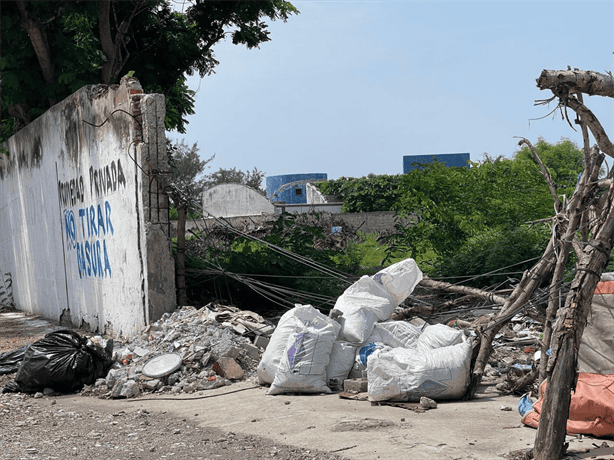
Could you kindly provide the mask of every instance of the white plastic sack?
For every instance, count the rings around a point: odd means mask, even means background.
[[[341,339],[357,344],[364,343],[371,334],[375,322],[387,320],[394,311],[397,304],[386,288],[381,284],[370,277],[365,275],[347,289],[337,300],[334,308],[340,310],[344,315],[338,320],[342,325]]]
[[[298,393],[330,393],[331,391],[327,384],[326,370],[329,363],[332,348],[340,329],[340,325],[332,319],[320,314],[301,326],[297,326],[289,336],[272,384],[267,394]]]
[[[456,345],[424,351],[413,349],[396,348],[389,351],[376,350],[369,358],[367,364],[369,400],[374,401],[392,400],[397,401],[419,401],[421,396],[425,396],[436,400],[461,398],[467,390],[469,382],[472,347],[470,341],[466,340]]]
[[[415,348],[421,351],[426,351],[438,348],[447,347],[461,343],[464,337],[463,331],[442,324],[428,325],[422,332],[416,341]]]
[[[370,342],[381,342],[393,348],[408,348],[415,345],[421,334],[421,328],[405,321],[386,321],[375,324],[374,327],[373,332],[367,341]]]
[[[374,275],[373,279],[381,283],[393,297],[396,305],[401,304],[413,291],[416,286],[422,279],[423,275],[416,262],[412,259],[408,258],[383,269]]]
[[[348,342],[340,341],[334,341],[329,363],[326,370],[328,383],[330,388],[338,388],[343,385],[343,381],[347,379],[355,361],[357,346]]]
[[[289,336],[295,331],[297,327],[303,327],[317,318],[321,321],[328,321],[327,317],[310,305],[299,305],[297,304],[294,309],[288,311],[281,317],[266,349],[257,368],[258,380],[261,385],[269,385],[273,382],[280,361],[287,344]]]

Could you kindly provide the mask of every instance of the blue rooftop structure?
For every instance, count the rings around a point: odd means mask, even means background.
[[[307,204],[305,181],[327,180],[327,173],[312,173],[310,174],[293,174],[273,176],[266,177],[266,196],[273,202],[281,201],[289,204]]]
[[[403,172],[406,173],[416,168],[415,163],[421,163],[423,164],[432,162],[434,160],[443,163],[448,167],[464,167],[469,168],[468,162],[470,159],[470,153],[452,153],[450,154],[437,154],[415,155],[409,155],[403,156]]]

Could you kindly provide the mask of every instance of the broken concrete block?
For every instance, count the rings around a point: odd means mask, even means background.
[[[134,348],[134,352],[137,356],[142,357],[147,355],[148,353],[149,355],[149,350],[146,349],[142,347],[138,347],[138,346]]]
[[[107,387],[114,388],[116,382],[126,380],[127,376],[127,371],[123,369],[111,369],[107,375],[106,382]]]
[[[266,349],[270,341],[271,340],[263,336],[259,335],[254,338],[253,342],[255,346],[260,347]]]
[[[424,396],[420,398],[420,404],[421,408],[426,409],[438,408],[437,407],[437,403],[432,399]]]
[[[345,379],[343,386],[345,392],[352,392],[359,393],[366,392],[368,388],[368,381],[365,379]]]
[[[247,356],[252,359],[255,360],[260,360],[261,356],[260,351],[257,346],[252,345],[248,343],[242,343],[241,346],[245,351]]]
[[[119,396],[119,397],[124,398],[129,398],[137,396],[139,393],[139,388],[137,383],[133,380],[127,380],[123,385],[120,391]]]
[[[171,374],[170,374],[168,378],[168,384],[172,386],[173,385],[180,381],[181,377],[181,372],[175,372]]]
[[[235,380],[243,378],[244,374],[243,370],[237,363],[233,358],[227,357],[220,357],[213,366],[213,370],[219,375],[225,378]]]
[[[150,380],[146,380],[142,382],[142,386],[144,390],[150,391],[154,391],[160,387],[162,386],[162,382],[158,379],[152,379]]]
[[[114,384],[111,391],[110,397],[113,399],[119,398],[123,386],[125,382],[122,380],[116,380]]]

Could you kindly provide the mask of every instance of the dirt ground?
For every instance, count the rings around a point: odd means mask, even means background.
[[[35,396],[22,394],[0,394],[0,459],[35,459],[40,460],[72,458],[94,460],[111,459],[256,459],[275,458],[287,460],[301,459],[483,459],[522,458],[509,453],[526,451],[532,447],[537,431],[521,425],[517,408],[518,396],[500,396],[495,390],[496,379],[487,379],[474,400],[441,402],[437,408],[422,413],[397,407],[372,405],[367,401],[342,399],[337,395],[266,395],[266,389],[248,381],[191,395],[151,395],[134,399],[112,400],[82,394]],[[34,341],[58,326],[18,312],[0,313],[0,353]],[[570,448],[588,450],[604,441],[569,436]],[[13,378],[15,374],[0,376],[0,388]]]

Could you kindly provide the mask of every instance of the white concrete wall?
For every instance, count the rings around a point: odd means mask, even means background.
[[[14,302],[18,309],[55,320],[63,320],[96,331],[127,335],[147,324],[150,309],[143,194],[147,179],[135,162],[142,164],[140,143],[142,136],[143,121],[135,107],[139,105],[141,90],[137,80],[130,80],[117,87],[87,86],[55,106],[4,143],[11,156],[0,158],[0,273],[11,273]]]
[[[270,214],[274,214],[274,205],[264,196],[260,194],[255,190],[247,186],[240,184],[221,184],[203,192],[203,211],[217,217],[228,217]]]
[[[324,212],[334,214],[340,214],[342,211],[343,203],[324,203],[322,204],[277,204],[275,207],[275,214],[277,215],[286,212],[292,214],[305,214],[315,212]]]
[[[323,204],[327,203],[326,197],[317,189],[317,187],[310,183],[308,183],[304,186],[306,187],[307,203],[312,205],[315,204]]]

